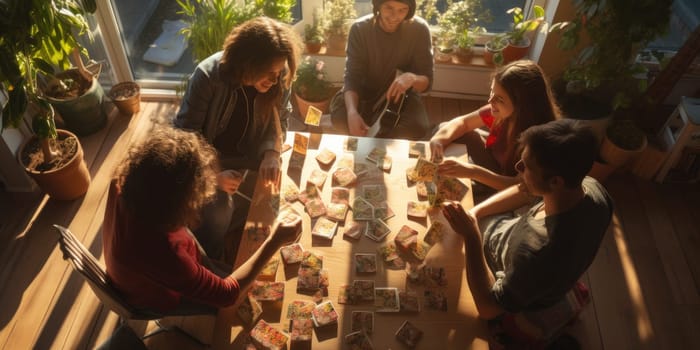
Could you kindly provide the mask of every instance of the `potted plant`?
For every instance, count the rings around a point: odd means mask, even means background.
[[[475,40],[473,34],[469,29],[463,32],[458,34],[455,41],[455,45],[454,54],[456,58],[458,63],[467,63],[471,61],[472,53],[472,49]]]
[[[577,2],[574,19],[554,24],[550,31],[561,33],[558,45],[562,50],[580,49],[562,75],[562,80],[556,83],[557,96],[566,115],[578,119],[595,120],[612,118],[609,128],[614,128],[616,132],[608,132],[606,125],[599,129],[601,142],[616,142],[614,135],[626,130],[623,134],[637,133],[633,127],[636,123],[634,114],[628,111],[634,100],[640,99],[646,87],[646,68],[635,60],[638,52],[659,36],[665,33],[669,26],[672,0],[665,0],[642,2],[624,1],[582,0]],[[638,143],[634,145],[622,145],[632,149],[642,147],[646,140],[637,137]],[[635,11],[630,11],[628,6],[634,6]],[[628,120],[621,123],[617,120]]]
[[[455,43],[455,39],[453,33],[442,30],[440,30],[437,35],[435,42],[435,52],[434,57],[435,61],[443,63],[452,61],[452,55],[454,51]]]
[[[310,105],[314,106],[323,112],[327,112],[330,99],[334,94],[336,89],[334,89],[332,84],[327,78],[327,73],[324,67],[324,61],[309,56],[306,56],[298,67],[296,78],[292,87],[297,103],[299,114],[304,119]]]
[[[355,0],[333,0],[331,1],[324,1],[324,12],[320,19],[322,24],[324,33],[326,37],[327,53],[336,54],[343,54],[344,52],[350,27],[348,21],[352,20],[357,16],[354,4]]]
[[[110,89],[109,97],[122,114],[131,115],[138,112],[140,109],[140,86],[136,83],[132,81],[125,81],[127,82],[122,82],[115,85]]]
[[[493,36],[485,43],[484,48],[484,52],[483,57],[486,64],[499,66],[504,63],[503,50],[507,46],[508,42],[507,38],[505,34],[499,34]]]
[[[540,28],[545,31],[549,28],[544,18],[545,12],[541,6],[535,5],[533,8],[533,18],[526,21],[521,7],[515,7],[510,9],[506,12],[511,15],[513,19],[512,29],[507,33],[508,45],[503,49],[504,63],[508,63],[525,57],[531,45],[531,39],[529,35]]]
[[[324,42],[324,37],[320,22],[318,8],[315,8],[313,16],[313,23],[304,25],[304,39],[306,47],[306,51],[311,54],[319,52]]]
[[[25,169],[45,192],[55,199],[73,199],[85,194],[91,180],[77,136],[67,131],[55,129],[54,110],[37,84],[39,75],[52,75],[55,67],[66,69],[70,66],[69,57],[75,48],[79,47],[75,33],[79,35],[87,32],[88,26],[84,16],[96,10],[95,0],[5,0],[0,8],[0,87],[8,94],[8,101],[2,111],[2,128],[17,127],[22,123],[29,123],[35,135],[23,143],[18,152],[18,159]],[[27,122],[25,115],[32,121]]]

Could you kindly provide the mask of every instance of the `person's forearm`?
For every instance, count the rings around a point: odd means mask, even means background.
[[[528,203],[532,200],[531,196],[519,190],[519,185],[513,185],[493,195],[477,205],[470,210],[474,215],[475,217],[480,218],[496,214],[508,212],[518,208]]]
[[[232,273],[231,276],[238,281],[239,287],[241,291],[245,290],[252,282],[272,256],[277,252],[278,248],[271,242],[270,235],[257,250],[253,254],[250,258]]]
[[[415,92],[420,93],[424,92],[429,86],[429,79],[427,76],[414,74],[415,77],[413,82],[412,87]]]
[[[483,319],[492,319],[504,312],[503,310],[490,292],[495,280],[486,262],[481,242],[481,238],[475,234],[465,237],[465,252],[467,281],[480,317]]]
[[[359,96],[357,92],[350,90],[344,92],[344,98],[346,107],[346,111],[348,115],[352,113],[354,113],[358,112]]]
[[[480,166],[474,165],[474,173],[472,179],[481,183],[489,187],[499,191],[511,186],[517,184],[519,181],[517,177],[505,176],[494,172],[486,168]]]

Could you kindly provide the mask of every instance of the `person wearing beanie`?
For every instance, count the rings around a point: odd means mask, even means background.
[[[346,65],[344,75],[344,87],[332,98],[330,110],[333,127],[337,132],[356,136],[365,136],[381,115],[380,127],[376,137],[418,140],[424,138],[428,133],[429,125],[427,113],[419,94],[429,91],[433,80],[433,62],[431,37],[428,25],[424,19],[414,16],[416,5],[415,0],[373,0],[373,13],[357,19],[351,27],[346,50]],[[382,113],[388,109],[394,113]]]

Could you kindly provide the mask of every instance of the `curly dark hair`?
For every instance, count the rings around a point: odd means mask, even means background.
[[[200,210],[204,204],[211,200],[216,190],[216,175],[218,171],[218,162],[215,149],[198,134],[164,126],[154,129],[143,142],[131,148],[125,160],[120,164],[115,173],[115,178],[121,189],[121,196],[129,215],[142,225],[157,230],[171,231],[183,226],[191,227],[197,224]]]

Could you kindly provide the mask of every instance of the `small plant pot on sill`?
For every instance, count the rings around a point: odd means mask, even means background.
[[[39,139],[35,136],[28,139],[19,149],[17,155],[20,163],[43,191],[53,199],[62,200],[73,200],[85,194],[89,187],[91,179],[83,155],[83,150],[76,135],[66,130],[57,129],[58,136],[55,142],[55,147],[60,150],[63,155],[50,164],[44,164]]]
[[[306,49],[306,53],[309,54],[315,54],[320,52],[322,48],[322,43],[314,42],[307,42],[305,43]]]
[[[458,63],[467,63],[471,62],[472,57],[473,53],[471,48],[464,48],[456,47],[453,54],[455,58]]]
[[[640,154],[647,147],[647,140],[646,136],[642,135],[642,140],[640,145],[632,149],[627,149],[620,146],[611,140],[610,136],[606,133],[600,148],[600,157],[608,164],[615,167],[623,167],[628,164]]]
[[[47,95],[46,98],[60,115],[65,122],[65,128],[78,135],[83,136],[93,134],[105,126],[107,122],[107,115],[103,107],[104,95],[104,91],[97,78],[99,72],[94,75],[92,81],[84,92],[80,93],[76,96],[63,96],[59,97]],[[77,69],[71,69],[57,74],[58,79],[65,79],[70,78],[76,81],[82,80]]]
[[[526,38],[525,42],[517,44],[514,44],[509,42],[507,46],[502,50],[503,56],[503,64],[506,64],[524,58],[527,54],[529,50],[531,45],[531,41]]]
[[[127,115],[131,115],[140,111],[140,86],[134,82],[121,82],[112,87],[109,92],[109,97],[121,113]]]

